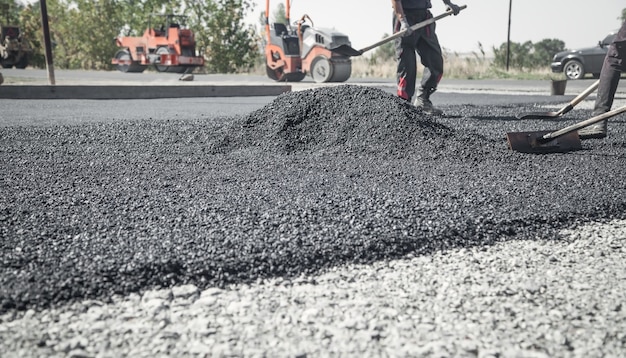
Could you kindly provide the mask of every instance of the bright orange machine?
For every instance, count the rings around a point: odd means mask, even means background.
[[[167,14],[169,15],[154,15],[162,18],[163,20],[159,28],[153,28],[149,25],[142,37],[123,36],[116,38],[116,44],[121,48],[112,60],[112,62],[120,72],[142,72],[150,65],[154,65],[158,72],[173,72],[178,73],[191,72],[195,67],[204,66],[204,57],[196,55],[194,33],[189,29],[183,27],[187,16]]]
[[[303,80],[308,74],[317,82],[344,82],[351,76],[351,57],[330,51],[342,45],[351,46],[348,36],[331,29],[315,28],[310,18],[306,15],[296,22],[296,28],[292,28],[290,24],[290,1],[286,0],[286,20],[287,24],[277,23],[270,24],[269,18],[270,6],[270,0],[266,0],[265,23],[266,42],[265,46],[266,68],[268,77],[276,81],[296,82]]]

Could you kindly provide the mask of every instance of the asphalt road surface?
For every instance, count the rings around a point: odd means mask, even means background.
[[[506,147],[505,132],[556,129],[588,118],[593,97],[562,119],[518,121],[517,113],[558,109],[573,96],[548,96],[541,87],[515,82],[451,82],[432,98],[447,114],[433,118],[394,97],[387,82],[358,82],[324,86],[309,83],[276,97],[164,99],[160,100],[0,100],[0,166],[2,173],[0,208],[0,350],[8,357],[51,356],[95,356],[312,357],[324,356],[507,357],[617,357],[626,355],[626,244],[626,122],[622,116],[610,119],[608,138],[584,141],[581,151],[541,155],[517,154]]]

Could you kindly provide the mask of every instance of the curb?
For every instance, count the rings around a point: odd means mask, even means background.
[[[274,96],[291,91],[291,85],[258,85],[242,86],[238,85],[228,86],[194,86],[188,86],[120,85],[87,86],[55,85],[30,85],[20,86],[0,86],[0,98],[7,99],[147,99],[170,98],[213,97],[235,97],[258,96]]]

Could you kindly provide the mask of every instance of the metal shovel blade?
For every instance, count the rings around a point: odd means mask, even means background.
[[[523,153],[533,153],[537,154],[548,153],[563,153],[582,149],[582,145],[577,131],[573,131],[562,135],[556,138],[544,139],[545,136],[555,132],[553,131],[538,131],[534,132],[510,132],[506,134],[509,148],[515,151]]]
[[[344,44],[330,50],[335,53],[341,55],[351,57],[355,56],[359,56],[363,54],[363,52],[355,49],[352,47],[348,45]]]
[[[594,91],[598,88],[599,84],[599,80],[597,80],[584,91],[577,96],[573,99],[565,106],[556,112],[534,112],[523,114],[518,116],[518,119],[544,119],[557,118],[562,116],[566,113],[570,111],[578,104],[587,97]]]
[[[578,130],[620,114],[626,112],[626,106],[621,107],[555,131],[519,132],[510,132],[506,134],[510,149],[520,152],[527,153],[544,153],[565,152],[582,149],[581,143]]]
[[[530,112],[518,116],[517,118],[520,119],[544,119],[557,118],[561,116],[561,112]]]

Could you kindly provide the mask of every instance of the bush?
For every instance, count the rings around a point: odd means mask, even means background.
[[[510,53],[508,57],[509,63],[509,67],[517,70],[526,71],[544,68],[549,66],[552,56],[556,53],[565,49],[565,43],[557,39],[545,39],[535,44],[530,41],[522,43],[510,42]],[[493,65],[500,68],[506,68],[507,60],[507,43],[502,43],[499,48],[493,48],[494,56]]]

